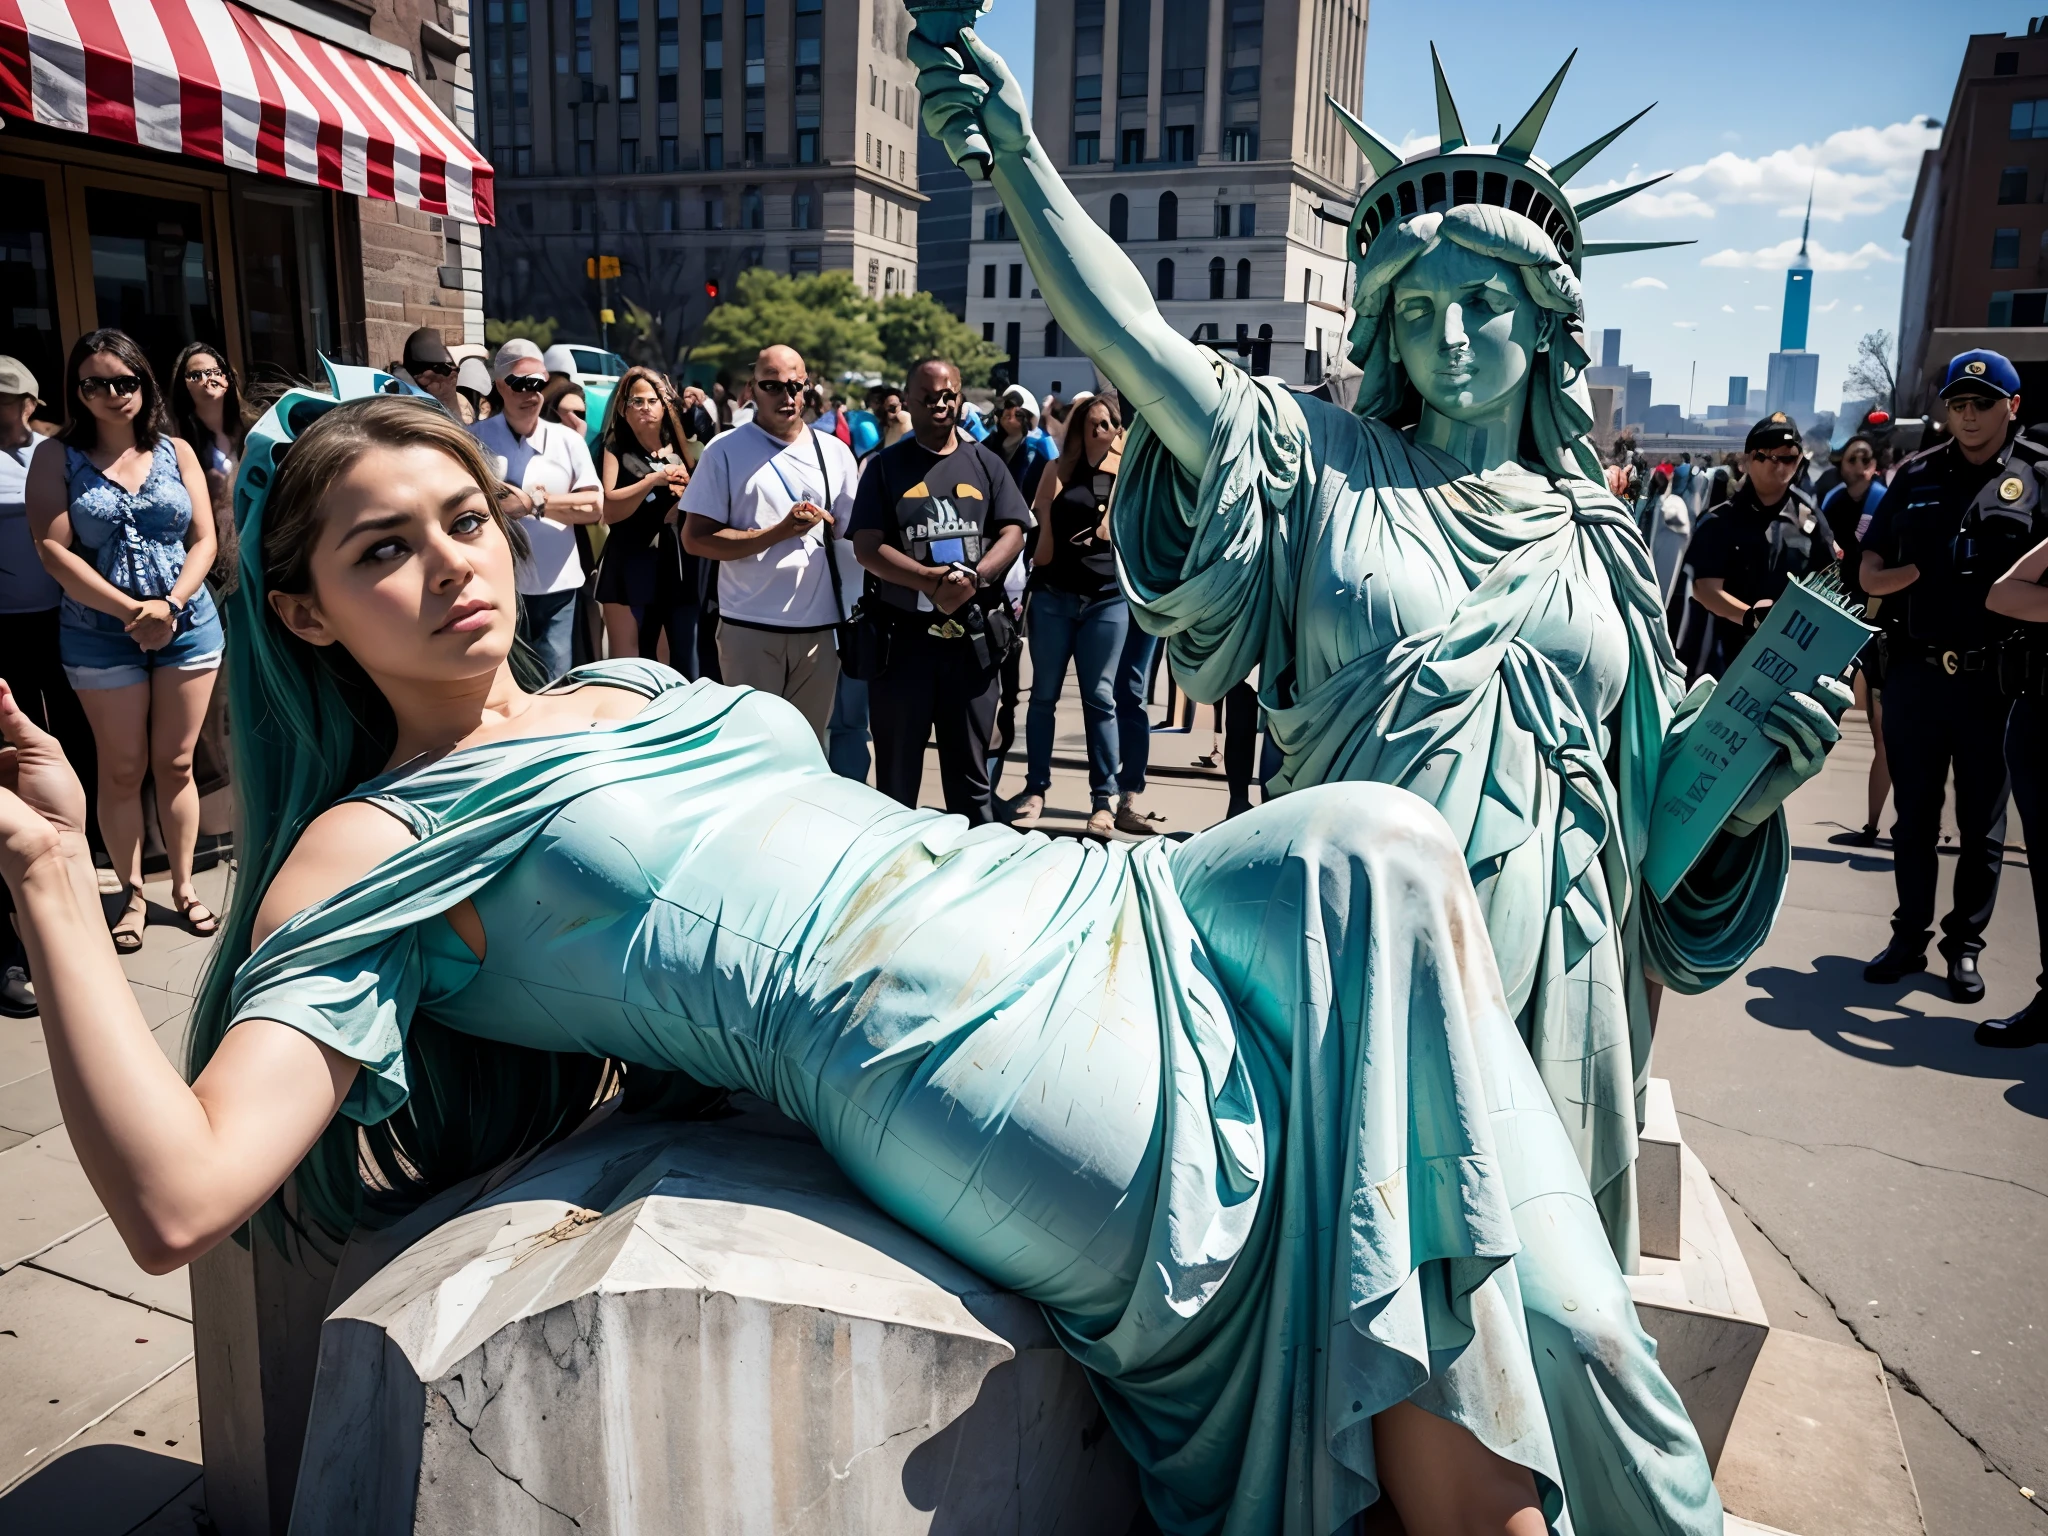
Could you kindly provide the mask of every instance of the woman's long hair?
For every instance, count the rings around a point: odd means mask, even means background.
[[[627,408],[634,385],[645,382],[652,388],[662,405],[661,442],[681,454],[685,434],[677,409],[676,398],[666,379],[657,370],[636,364],[627,370],[613,390],[601,438],[601,446],[617,456],[629,452],[644,453],[627,418]]]
[[[425,446],[449,455],[490,495],[492,515],[517,556],[525,553],[525,534],[496,508],[500,484],[470,433],[430,401],[381,396],[332,407],[290,444],[267,498],[239,488],[240,580],[225,605],[234,777],[240,803],[239,876],[195,1006],[189,1069],[196,1078],[230,1026],[232,980],[251,951],[251,930],[263,897],[308,824],[356,785],[381,772],[395,746],[396,724],[387,702],[362,668],[339,646],[313,647],[288,631],[269,606],[270,591],[307,592],[323,493],[371,449]],[[611,1064],[595,1057],[502,1045],[457,1033],[420,1014],[413,1019],[405,1045],[411,1097],[393,1117],[367,1128],[337,1116],[263,1215],[273,1236],[316,1229],[338,1240],[360,1221],[386,1220],[450,1184],[566,1133],[592,1104]],[[523,686],[542,682],[530,653],[517,648],[513,661]]]
[[[67,445],[88,452],[97,446],[97,420],[78,393],[82,366],[89,357],[103,354],[115,357],[140,379],[141,406],[133,420],[134,444],[139,451],[152,454],[166,427],[163,397],[147,359],[137,343],[119,328],[100,328],[81,335],[70,350],[65,367],[63,394],[66,422],[57,436]]]
[[[223,349],[201,342],[193,342],[181,351],[172,369],[169,394],[172,431],[199,450],[211,450],[214,436],[200,418],[185,376],[194,359],[201,356],[210,357],[223,372],[227,387],[222,402],[224,431],[231,443],[236,457],[240,458],[249,425],[237,375]]]
[[[1106,415],[1113,430],[1119,427],[1120,419],[1115,396],[1107,394],[1096,394],[1074,408],[1067,423],[1065,436],[1053,469],[1062,487],[1074,485],[1078,477],[1085,472],[1087,425],[1090,415],[1099,410]]]
[[[1444,240],[1516,268],[1539,315],[1536,355],[1520,449],[1521,458],[1554,476],[1586,479],[1604,488],[1606,478],[1588,435],[1593,423],[1590,396],[1582,375],[1591,360],[1583,345],[1584,303],[1578,279],[1544,230],[1522,215],[1489,204],[1467,204],[1406,219],[1374,240],[1358,273],[1350,358],[1363,372],[1354,409],[1358,415],[1404,422],[1419,406],[1395,345],[1390,301],[1397,278],[1416,260]]]

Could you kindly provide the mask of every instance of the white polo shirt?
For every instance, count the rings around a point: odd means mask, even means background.
[[[583,437],[563,424],[538,419],[531,437],[517,438],[503,415],[495,415],[469,428],[505,483],[524,491],[544,490],[550,495],[600,488],[600,481]],[[518,591],[525,595],[539,595],[577,588],[584,580],[573,527],[543,516],[521,520],[531,546],[531,559],[518,564]]]
[[[681,500],[682,512],[746,531],[778,525],[796,501],[806,499],[827,508],[835,519],[833,547],[837,551],[845,613],[837,612],[820,523],[799,539],[787,539],[751,556],[718,562],[718,594],[721,617],[739,624],[781,630],[829,628],[849,616],[862,591],[863,574],[845,532],[851,514],[858,468],[850,450],[835,437],[808,428],[787,445],[752,422],[721,435],[706,446]],[[820,455],[830,488],[821,482]]]

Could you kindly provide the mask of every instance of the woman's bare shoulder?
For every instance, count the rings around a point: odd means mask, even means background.
[[[412,832],[391,815],[366,801],[350,800],[330,807],[307,826],[268,888],[259,907],[251,937],[252,945],[261,944],[268,935],[300,912],[323,901],[356,882],[376,866],[415,841]]]

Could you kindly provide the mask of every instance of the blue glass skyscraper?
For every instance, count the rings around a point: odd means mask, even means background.
[[[1780,351],[1794,352],[1806,350],[1812,290],[1813,269],[1808,253],[1812,205],[1811,191],[1799,251],[1788,267],[1781,325]]]

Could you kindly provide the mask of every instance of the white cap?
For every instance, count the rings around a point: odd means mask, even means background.
[[[1014,407],[1029,411],[1035,418],[1040,412],[1039,405],[1032,393],[1022,385],[1013,384],[1003,392],[998,402],[999,410]]]
[[[514,363],[522,359],[531,359],[545,363],[544,353],[532,341],[524,338],[511,338],[497,350],[491,365],[491,376],[494,381],[500,381],[510,374]]]
[[[458,387],[471,391],[479,395],[489,395],[493,383],[488,367],[481,357],[468,357],[461,361],[458,368],[457,381]]]
[[[575,357],[571,347],[565,344],[557,344],[547,348],[542,356],[545,368],[551,374],[559,373],[573,375],[578,372]]]

